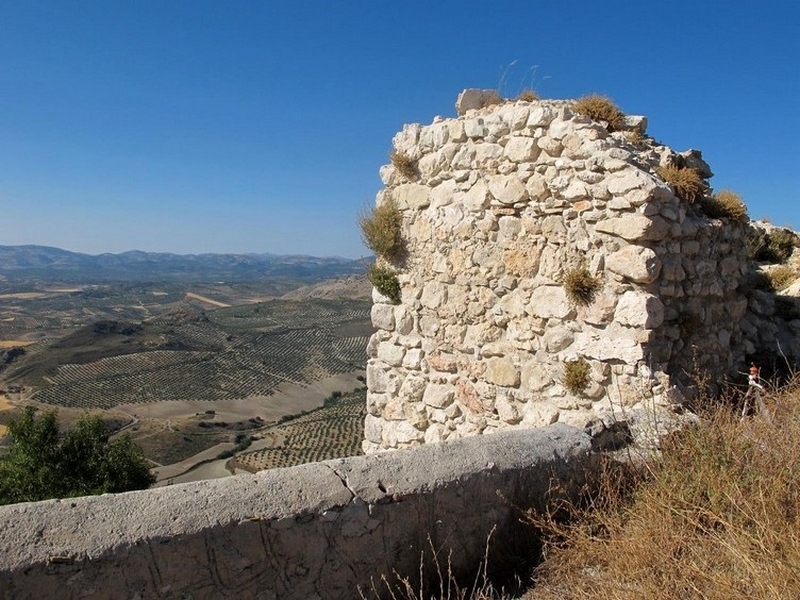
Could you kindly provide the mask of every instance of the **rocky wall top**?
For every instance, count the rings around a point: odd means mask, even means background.
[[[677,153],[645,136],[645,117],[626,117],[620,131],[610,132],[608,124],[577,113],[571,101],[508,102],[469,110],[457,118],[436,118],[431,125],[408,124],[393,138],[394,153],[409,169],[390,164],[380,169],[385,188],[378,193],[376,206],[395,205],[402,215],[403,254],[391,261],[377,260],[395,270],[401,291],[398,303],[375,291],[372,318],[377,330],[368,347],[368,404],[364,448],[368,452],[488,432],[507,427],[536,427],[559,421],[582,427],[646,404],[667,406],[675,400],[674,386],[689,383],[687,374],[699,367],[712,374],[724,374],[744,361],[746,343],[738,326],[748,305],[737,293],[746,273],[745,224],[734,219],[713,219],[682,198],[656,172],[662,166],[692,167],[707,180],[712,174],[698,151]],[[581,270],[599,283],[588,304],[570,301],[564,279]],[[583,386],[573,385],[578,365],[589,369]]]

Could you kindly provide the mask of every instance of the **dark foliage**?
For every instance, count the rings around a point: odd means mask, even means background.
[[[83,416],[74,428],[62,436],[59,430],[56,411],[46,411],[37,420],[34,407],[27,407],[20,417],[10,422],[8,426],[11,442],[7,452],[0,462],[0,504],[4,504],[144,489],[150,486],[155,480],[142,453],[127,436],[110,441],[107,426],[96,416]]]

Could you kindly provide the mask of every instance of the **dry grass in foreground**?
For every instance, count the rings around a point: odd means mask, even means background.
[[[653,458],[628,495],[620,493],[618,486],[608,485],[606,494],[595,503],[596,510],[583,511],[566,526],[537,516],[530,519],[548,532],[545,559],[537,571],[537,585],[522,598],[529,600],[570,599],[691,599],[728,600],[732,598],[769,599],[800,599],[800,464],[800,388],[797,384],[766,398],[773,416],[773,426],[756,416],[742,422],[731,407],[718,407],[705,415],[701,424],[666,441],[662,457]]]

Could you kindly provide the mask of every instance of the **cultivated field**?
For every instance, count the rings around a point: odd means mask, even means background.
[[[280,464],[276,459],[256,458],[275,438],[261,433],[288,417],[306,412],[305,420],[335,391],[345,393],[324,410],[330,427],[299,425],[309,432],[309,448],[303,449],[301,428],[291,433],[292,451],[284,447],[285,461],[302,462],[359,452],[363,415],[347,420],[364,408],[363,393],[357,402],[350,391],[360,387],[366,358],[365,349],[371,332],[369,301],[361,299],[322,299],[286,300],[275,298],[260,301],[256,284],[194,286],[193,291],[167,286],[87,286],[78,290],[0,296],[0,384],[12,409],[28,404],[57,409],[67,424],[86,411],[98,411],[116,430],[124,430],[140,445],[159,473],[169,479],[222,452],[254,453],[235,468],[252,470]],[[13,410],[0,415],[0,422],[6,422]]]
[[[361,441],[363,437],[364,419],[366,415],[366,391],[362,388],[327,400],[324,407],[291,419],[282,424],[268,428],[262,432],[262,438],[269,440],[269,445],[264,448],[240,454],[229,462],[231,468],[247,470],[251,472],[361,454]]]

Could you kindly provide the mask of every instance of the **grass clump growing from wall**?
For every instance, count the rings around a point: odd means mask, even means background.
[[[753,228],[747,239],[748,257],[752,260],[777,264],[785,263],[791,256],[798,241],[797,236],[791,231],[784,229],[776,229],[769,231]]]
[[[419,177],[418,162],[406,153],[404,152],[395,150],[390,153],[390,161],[397,171],[404,177],[409,180],[414,180]]]
[[[622,486],[612,478],[588,509],[574,508],[574,520],[566,525],[534,516],[531,520],[546,530],[545,561],[538,569],[535,588],[522,597],[528,600],[541,600],[597,598],[669,600],[674,598],[751,599],[800,598],[800,527],[800,479],[796,476],[800,463],[800,391],[797,386],[764,397],[773,415],[773,426],[757,415],[742,421],[738,410],[726,403],[704,413],[696,425],[662,441],[662,455],[648,457],[645,468],[635,471],[628,467]]]
[[[517,100],[529,102],[533,102],[540,99],[538,95],[532,89],[526,89],[521,92],[517,98]]]
[[[770,282],[771,289],[775,291],[779,291],[789,286],[797,277],[797,275],[792,267],[788,265],[778,265],[766,272]]]
[[[606,122],[608,130],[611,132],[621,129],[625,115],[614,103],[611,99],[601,95],[592,94],[583,97],[575,101],[572,106],[573,110],[578,113],[587,116],[593,120]]]
[[[581,358],[575,361],[564,362],[564,368],[563,383],[566,389],[571,393],[575,395],[580,395],[588,386],[590,382],[590,365],[585,359]]]
[[[659,177],[673,188],[677,196],[686,202],[693,203],[701,199],[704,195],[706,191],[706,184],[702,177],[696,170],[689,167],[679,167],[672,165],[667,165],[662,167],[657,168],[656,172]]]
[[[395,202],[391,200],[359,215],[358,222],[364,243],[377,255],[391,261],[396,260],[401,256],[404,246],[401,230],[402,224],[402,215]]]
[[[400,301],[400,285],[395,271],[390,268],[377,264],[373,264],[369,269],[367,275],[369,280],[376,289],[383,295],[390,299],[393,303],[398,304]]]
[[[710,197],[703,198],[701,205],[704,213],[711,218],[726,218],[733,221],[744,222],[748,221],[747,208],[741,197],[735,192],[728,190],[723,190]]]
[[[563,285],[567,295],[568,300],[573,304],[581,306],[585,306],[591,304],[597,291],[599,290],[601,284],[599,279],[592,276],[585,266],[580,266],[568,270],[564,273],[563,280]]]

